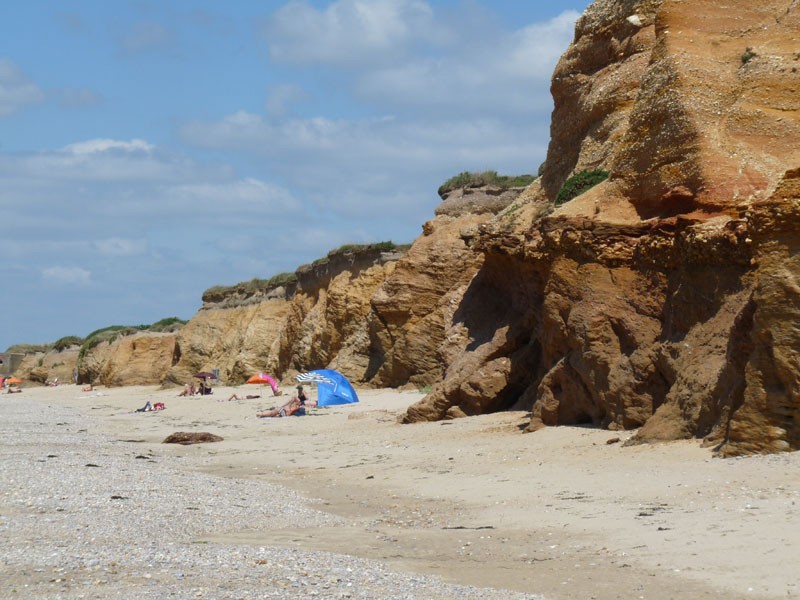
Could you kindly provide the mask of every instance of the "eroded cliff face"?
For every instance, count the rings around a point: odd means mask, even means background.
[[[57,379],[61,382],[72,382],[74,372],[77,366],[79,351],[78,346],[59,351],[42,352],[25,355],[21,361],[14,370],[13,375],[22,379],[41,384],[49,383]]]
[[[552,86],[555,100],[551,143],[540,186],[531,186],[527,219],[500,215],[474,234],[470,245],[484,254],[483,264],[466,292],[446,335],[467,330],[465,352],[449,352],[444,381],[405,415],[407,422],[463,416],[512,406],[531,409],[530,432],[546,425],[592,423],[611,428],[639,428],[637,442],[701,436],[725,454],[798,449],[797,344],[794,325],[798,269],[793,261],[799,198],[796,169],[800,163],[800,54],[795,42],[800,32],[800,2],[615,2],[596,1],[577,23],[575,41],[556,69]],[[610,180],[549,213],[546,209],[569,174],[594,166],[610,170]]]
[[[399,261],[391,275],[371,298],[371,309],[367,321],[369,348],[369,362],[361,380],[382,387],[395,387],[411,384],[421,387],[439,381],[443,374],[443,360],[442,355],[446,328],[453,319],[467,285],[480,266],[482,259],[481,255],[468,247],[461,237],[463,232],[487,220],[491,214],[460,213],[458,217],[442,215],[425,224],[423,235],[415,241],[407,255]]]
[[[435,218],[423,226],[423,233],[406,252],[346,252],[297,270],[297,282],[290,288],[279,288],[248,296],[232,294],[209,297],[200,311],[176,336],[176,360],[166,378],[173,383],[186,383],[194,372],[219,368],[222,381],[238,384],[254,373],[265,371],[288,384],[297,372],[318,368],[335,368],[357,384],[390,387],[430,385],[442,378],[445,329],[453,318],[466,287],[482,263],[482,254],[467,245],[463,236],[511,205],[523,189],[504,190],[485,187],[455,190],[445,196]],[[452,351],[461,352],[460,344],[455,344]]]
[[[341,371],[359,382],[366,361],[357,349],[364,348],[366,315],[370,308],[369,299],[391,270],[401,254],[374,250],[363,252],[342,252],[317,263],[300,268],[296,273],[297,281],[289,287],[282,286],[249,295],[232,294],[209,297],[201,309],[177,335],[177,360],[168,375],[168,380],[177,383],[189,381],[194,372],[219,369],[221,380],[234,384],[242,383],[254,373],[265,372],[287,381],[299,371],[330,366],[335,359]]]
[[[167,333],[139,333],[122,337],[112,343],[104,342],[87,353],[79,366],[80,382],[89,382],[111,387],[127,385],[150,385],[163,382],[171,365],[175,362],[176,340],[175,334]]]

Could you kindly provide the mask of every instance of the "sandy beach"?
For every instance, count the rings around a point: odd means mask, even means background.
[[[0,514],[2,598],[201,597],[401,597],[416,598],[540,596],[553,599],[622,598],[800,598],[800,456],[796,453],[720,460],[696,440],[644,446],[623,446],[632,433],[563,426],[522,435],[526,414],[511,412],[436,423],[399,425],[396,417],[423,394],[390,390],[359,390],[360,404],[314,409],[305,417],[258,419],[254,413],[279,403],[265,388],[217,386],[212,396],[182,398],[176,389],[129,387],[82,392],[80,386],[26,388],[22,394],[0,396],[4,406]],[[185,446],[161,443],[176,431],[209,432],[225,438],[222,442]],[[70,546],[80,527],[97,527],[90,514],[123,528],[103,543],[97,531]],[[164,411],[136,413],[148,401],[165,403]],[[109,487],[94,495],[90,486],[115,486],[128,487],[116,493]],[[234,392],[261,398],[225,401]],[[154,547],[143,555],[139,535]],[[217,562],[192,575],[212,555]],[[177,556],[200,549],[204,552],[185,560]]]

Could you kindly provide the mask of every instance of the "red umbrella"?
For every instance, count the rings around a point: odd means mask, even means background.
[[[216,377],[214,373],[206,372],[199,372],[194,375],[195,378],[206,379],[215,379]]]

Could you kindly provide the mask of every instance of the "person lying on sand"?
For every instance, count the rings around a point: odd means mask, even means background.
[[[151,405],[151,402],[148,400],[142,408],[136,409],[135,413],[136,412],[148,412],[164,410],[166,408],[164,404],[160,402]]]
[[[260,398],[260,395],[247,395],[243,397],[235,393],[234,393],[226,400],[229,401],[234,400],[253,399]],[[220,401],[222,401],[221,398]]]
[[[82,388],[82,391],[86,392],[90,392],[93,391],[93,387],[91,383]]]
[[[289,402],[280,407],[255,414],[259,418],[285,417],[290,416],[300,416],[305,415],[305,408],[299,399],[295,395]]]
[[[21,393],[23,390],[21,388],[9,387],[7,391],[8,394],[17,393]]]

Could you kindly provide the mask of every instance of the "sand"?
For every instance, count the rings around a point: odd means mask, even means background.
[[[245,531],[215,531],[198,534],[196,541],[211,544],[241,544],[317,550],[379,560],[395,571],[436,575],[446,582],[540,594],[548,598],[800,598],[800,453],[721,460],[695,440],[640,446],[623,446],[633,432],[612,432],[586,427],[558,427],[523,435],[526,413],[512,412],[428,424],[398,425],[397,417],[423,394],[390,390],[359,390],[360,404],[311,410],[307,417],[257,419],[254,413],[279,403],[264,387],[216,387],[213,396],[181,398],[177,389],[162,390],[154,387],[100,388],[90,393],[68,384],[54,388],[28,388],[16,398],[68,407],[86,413],[89,430],[180,465],[182,457],[193,457],[190,468],[215,477],[268,481],[295,490],[313,506],[339,518],[334,524],[315,527],[282,527],[280,519]],[[209,432],[224,437],[222,442],[189,446],[161,444],[166,435],[179,431]],[[165,411],[135,413],[147,401],[165,403]],[[262,398],[226,401],[233,391],[241,395],[259,393]]]

